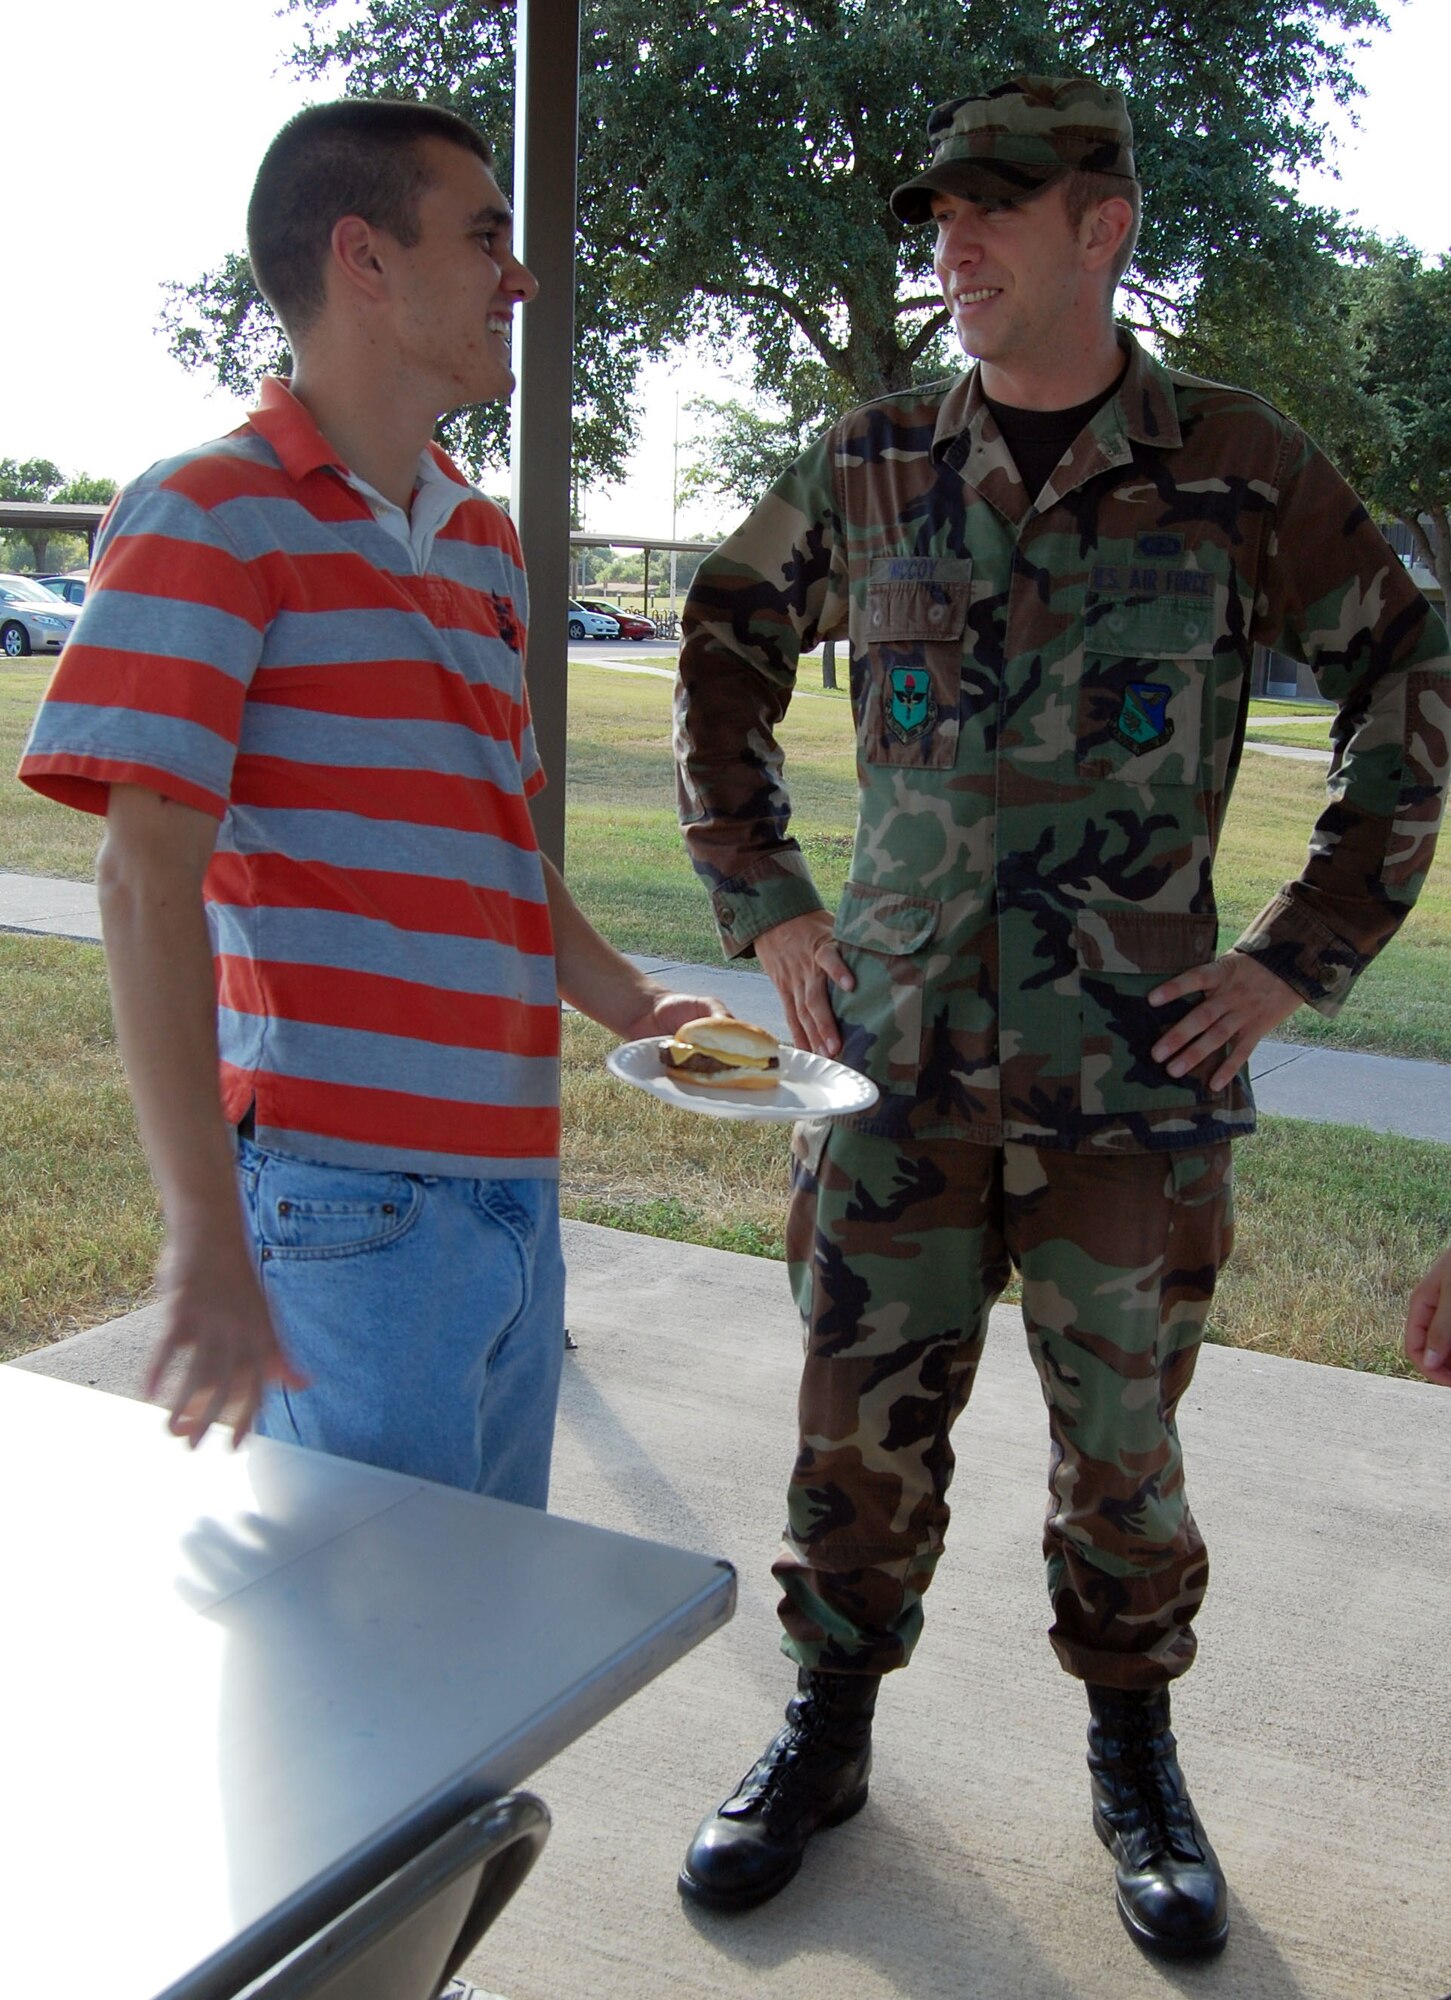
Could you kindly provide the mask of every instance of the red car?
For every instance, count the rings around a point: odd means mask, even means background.
[[[600,615],[610,616],[618,621],[621,638],[639,641],[656,636],[656,626],[652,620],[623,609],[618,605],[599,600],[578,598],[574,600],[585,609]]]

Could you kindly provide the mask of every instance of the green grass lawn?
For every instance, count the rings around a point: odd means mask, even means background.
[[[686,857],[677,824],[671,741],[671,683],[657,678],[629,675],[577,663],[571,668],[567,779],[567,873],[574,894],[600,929],[622,949],[708,963],[720,960],[720,947],[706,896]],[[849,700],[844,693],[826,694],[816,685],[813,698],[794,701],[782,731],[797,818],[796,829],[824,895],[833,900],[847,876],[854,814],[855,760]]]
[[[1280,743],[1319,750],[1329,750],[1329,729],[1335,713],[1334,707],[1317,702],[1255,699],[1249,705],[1246,740],[1252,742]],[[1255,729],[1256,722],[1275,718],[1293,718],[1298,726],[1287,726],[1280,720],[1271,728]]]
[[[685,858],[675,823],[674,777],[670,757],[670,683],[575,665],[570,678],[567,869],[573,890],[594,921],[624,949],[711,963],[720,955],[706,899]],[[1281,1039],[1451,1061],[1451,868],[1444,845],[1419,903],[1396,939],[1361,979],[1349,1003],[1332,1022],[1302,1008],[1279,1032]],[[1223,945],[1229,945],[1286,880],[1300,873],[1311,828],[1324,803],[1324,771],[1315,765],[1247,753],[1242,763],[1215,870]],[[826,902],[835,902],[849,869],[855,801],[854,752],[847,696],[820,694],[813,699],[793,702],[781,732],[794,808],[793,824]]]
[[[1329,718],[1323,723],[1293,724],[1289,726],[1256,729],[1251,722],[1246,731],[1246,742],[1294,746],[1328,753],[1331,747],[1329,740]]]
[[[567,787],[567,872],[580,904],[608,937],[627,950],[712,964],[721,956],[706,897],[690,868],[677,831],[670,743],[671,682],[654,675],[616,672],[577,662],[571,667]],[[1451,1061],[1451,867],[1445,843],[1418,905],[1391,946],[1362,977],[1347,1007],[1331,1022],[1303,1008],[1278,1032],[1284,1040]],[[1325,799],[1320,766],[1250,754],[1243,759],[1215,873],[1225,946],[1302,865],[1309,833]],[[795,811],[793,824],[826,901],[835,903],[849,868],[854,812],[854,754],[848,697],[821,691],[814,662],[802,678],[810,698],[794,701],[781,731]],[[10,869],[79,878],[91,875],[100,828],[95,820],[42,801],[9,778],[47,676],[32,668],[0,669],[0,854]],[[1255,704],[1294,714],[1315,712],[1307,704]]]
[[[1297,750],[1324,750],[1329,755],[1329,723],[1317,728],[1311,724],[1293,724],[1286,730],[1258,730],[1251,725],[1245,732],[1245,743],[1250,744],[1293,744]]]
[[[131,1308],[146,1291],[161,1243],[156,1207],[113,1038],[100,948],[47,938],[0,935],[0,1147],[6,1167],[4,1249],[0,1259],[0,1360]]]
[[[1250,702],[1248,711],[1251,722],[1262,716],[1298,716],[1313,717],[1323,715],[1327,717],[1333,712],[1332,708],[1316,700],[1304,700],[1253,698]]]
[[[159,1245],[159,1225],[110,1031],[99,951],[46,939],[0,936],[0,1149],[8,1168],[6,1251],[0,1262],[0,1355],[21,1351],[125,1309],[145,1295]],[[1383,1372],[1403,1372],[1397,1351],[1406,1291],[1451,1235],[1451,1179],[1444,1147],[1274,1118],[1238,1150],[1238,1245],[1216,1301],[1211,1336],[1230,1344]],[[583,1219],[779,1258],[786,1173],[786,1132],[679,1117],[615,1084],[601,1068],[608,1037],[590,1022],[566,1020],[565,1212]],[[623,948],[712,963],[720,955],[705,896],[686,861],[675,824],[668,681],[575,665],[571,672],[568,808],[569,876],[585,909]],[[1443,858],[1412,917],[1334,1023],[1303,1012],[1280,1032],[1298,1039],[1451,1060],[1451,881]],[[1217,870],[1226,940],[1298,869],[1324,790],[1317,767],[1249,755],[1242,767]],[[811,675],[782,730],[801,839],[826,899],[835,899],[850,863],[855,758],[846,696],[822,693]],[[7,868],[81,879],[92,873],[98,822],[38,800],[10,777],[46,678],[43,670],[0,667],[0,853]]]
[[[15,782],[13,775],[28,735],[34,712],[48,683],[50,667],[0,665],[0,865],[10,871],[85,880],[92,875],[101,827],[99,819],[56,806]]]
[[[7,1167],[5,1246],[0,1262],[0,1360],[127,1310],[146,1296],[160,1245],[158,1218],[110,1029],[100,949],[54,939],[0,935],[0,1150]],[[1237,1149],[1237,1245],[1216,1300],[1210,1337],[1228,1344],[1385,1373],[1408,1373],[1397,1352],[1407,1292],[1451,1236],[1451,1184],[1447,1149],[1432,1144],[1275,1119]],[[570,1015],[565,1022],[563,1203],[566,1214],[583,1220],[780,1259],[787,1174],[787,1129],[686,1117],[618,1084],[602,1067],[611,1038],[592,1023]]]
[[[1410,1375],[1399,1349],[1407,1293],[1451,1237],[1451,1152],[1435,1143],[1272,1117],[1236,1148],[1236,1246],[1218,1289],[1208,1337],[1222,1344],[1383,1374]],[[685,1117],[615,1083],[602,1066],[612,1038],[590,1021],[566,1017],[562,1202],[567,1215],[613,1227],[781,1259],[788,1164],[787,1129]]]

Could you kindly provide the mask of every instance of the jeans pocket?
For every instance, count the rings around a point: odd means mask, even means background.
[[[252,1215],[263,1259],[309,1260],[352,1256],[389,1247],[414,1227],[425,1199],[421,1183],[408,1175],[324,1166],[265,1154],[256,1178]]]

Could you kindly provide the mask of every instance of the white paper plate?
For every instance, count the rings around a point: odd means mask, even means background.
[[[606,1056],[606,1066],[616,1077],[672,1106],[715,1117],[748,1122],[793,1122],[798,1119],[849,1115],[868,1109],[879,1096],[875,1083],[839,1063],[812,1052],[784,1046],[780,1048],[780,1080],[774,1089],[732,1093],[718,1089],[693,1088],[676,1080],[662,1068],[658,1052],[660,1037],[651,1037],[619,1046]]]

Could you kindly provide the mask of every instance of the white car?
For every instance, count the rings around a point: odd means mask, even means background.
[[[41,652],[59,653],[80,614],[78,608],[65,602],[26,575],[0,573],[0,657],[14,659]]]
[[[568,636],[571,640],[584,638],[609,639],[618,639],[620,635],[620,624],[616,618],[589,610],[574,600],[569,600],[568,613]]]

